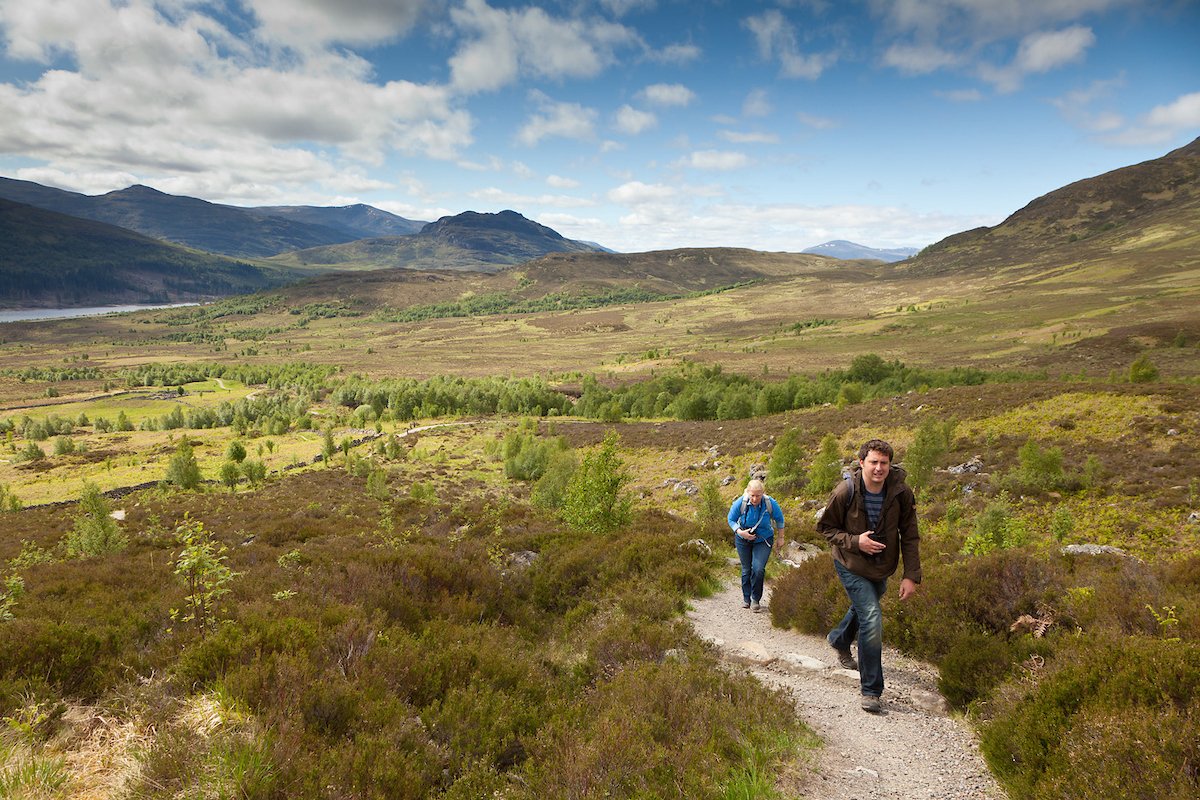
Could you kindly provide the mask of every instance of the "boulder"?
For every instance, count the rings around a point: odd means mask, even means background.
[[[1085,544],[1075,544],[1062,547],[1062,553],[1066,555],[1087,555],[1092,556],[1104,554],[1109,554],[1123,556],[1127,555],[1126,551],[1120,548],[1109,545]]]

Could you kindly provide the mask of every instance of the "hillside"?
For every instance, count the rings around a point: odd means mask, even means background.
[[[1037,198],[995,227],[984,227],[956,234],[928,247],[901,268],[911,273],[931,275],[1004,269],[1044,268],[1090,261],[1107,261],[1114,255],[1136,260],[1137,269],[1178,268],[1179,262],[1197,264],[1200,253],[1200,138],[1188,145],[1155,159],[1082,180]]]
[[[283,265],[301,267],[324,267],[337,270],[402,268],[411,269],[443,269],[491,272],[554,252],[593,252],[595,247],[565,238],[551,229],[532,221],[513,211],[505,211],[494,214],[467,212],[430,223],[413,236],[364,239],[344,244],[306,249],[277,256],[273,261]]]
[[[296,206],[266,206],[245,208],[247,212],[260,217],[275,217],[336,230],[350,241],[356,239],[387,236],[401,236],[416,233],[427,223],[404,218],[365,204],[356,204],[340,207]]]
[[[292,271],[264,267],[170,245],[115,226],[86,220],[0,199],[0,306],[19,307],[97,305],[120,303],[159,303],[204,300],[279,286],[296,278]]]
[[[351,206],[343,208],[275,207],[248,209],[213,203],[195,198],[172,195],[139,185],[97,196],[90,196],[56,189],[31,182],[0,178],[0,197],[51,211],[122,227],[155,238],[222,255],[253,258],[270,256],[286,251],[348,241],[385,232],[408,232],[418,224],[367,206]]]

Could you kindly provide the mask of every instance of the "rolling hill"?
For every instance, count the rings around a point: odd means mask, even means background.
[[[1200,253],[1200,138],[1187,145],[1156,159],[1081,180],[1037,198],[995,227],[983,227],[956,234],[938,242],[897,268],[911,274],[930,275],[993,270],[1036,270],[1092,262],[1109,262],[1115,257],[1142,270],[1198,263]]]
[[[122,227],[147,236],[222,255],[247,258],[267,257],[291,250],[349,241],[367,236],[412,232],[419,224],[368,206],[350,206],[341,208],[285,207],[244,208],[207,202],[196,198],[172,195],[139,185],[97,196],[92,196],[56,189],[31,182],[0,178],[0,198],[72,216]]]
[[[119,303],[159,303],[204,300],[279,286],[297,279],[293,271],[242,262],[165,243],[125,229],[0,199],[0,306],[21,307],[100,305]]]
[[[492,272],[554,252],[595,252],[594,246],[567,239],[551,229],[532,221],[511,210],[492,214],[469,212],[442,218],[425,226],[412,236],[373,238],[286,253],[271,259],[276,263],[287,266],[336,270],[401,268],[412,269],[444,269]]]

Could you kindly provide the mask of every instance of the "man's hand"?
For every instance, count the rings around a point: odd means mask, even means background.
[[[885,543],[876,541],[870,537],[873,531],[868,531],[858,536],[858,548],[863,554],[870,555],[874,555],[883,551],[886,547]]]
[[[899,597],[901,601],[906,600],[916,593],[917,584],[912,580],[907,578],[903,578],[900,584]]]

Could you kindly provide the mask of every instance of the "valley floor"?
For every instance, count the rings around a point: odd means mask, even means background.
[[[742,665],[766,685],[789,693],[801,718],[818,733],[825,745],[818,751],[802,796],[816,800],[916,800],[920,798],[997,800],[1006,796],[989,772],[972,733],[960,718],[951,717],[937,707],[942,703],[936,692],[936,669],[885,647],[884,660],[886,687],[883,699],[886,713],[874,716],[860,709],[858,675],[837,667],[835,652],[819,637],[773,627],[768,613],[754,614],[741,607],[741,591],[735,580],[710,599],[695,599],[687,616],[698,635],[718,648],[725,660]]]

